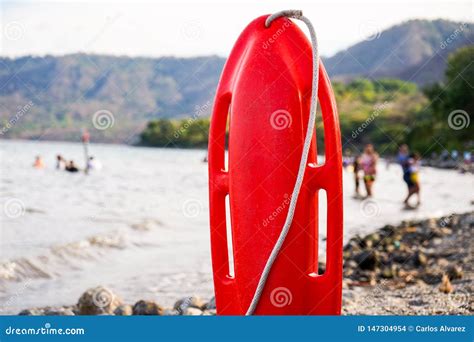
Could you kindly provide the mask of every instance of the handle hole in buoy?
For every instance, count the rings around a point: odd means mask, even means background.
[[[228,275],[230,278],[234,278],[235,276],[234,262],[233,241],[232,225],[230,212],[230,199],[229,195],[226,195],[225,199],[226,213],[226,232],[227,242],[228,264],[229,268],[228,271]]]
[[[319,121],[318,118],[322,118],[320,114],[320,110],[319,108],[318,113],[318,114],[316,118],[315,128],[316,134],[316,144],[317,148],[316,155],[316,162],[317,166],[321,166],[324,164],[325,160],[325,143],[324,124],[324,120],[320,119]]]
[[[318,233],[318,248],[317,252],[318,258],[317,257],[318,263],[316,266],[318,268],[316,273],[320,275],[324,274],[326,268],[327,242],[327,193],[323,188],[318,191]]]
[[[229,158],[230,148],[229,144],[230,130],[231,110],[231,105],[229,102],[228,112],[226,120],[225,130],[224,145],[225,146],[224,153],[224,170],[222,171],[228,172],[229,168]]]

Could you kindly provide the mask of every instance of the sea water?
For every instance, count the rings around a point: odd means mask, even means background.
[[[103,165],[102,169],[86,175],[82,172],[72,174],[56,168],[56,155],[61,154],[68,160],[72,159],[80,166],[84,165],[84,149],[80,143],[24,141],[4,141],[0,142],[1,163],[0,176],[0,314],[14,314],[25,308],[74,304],[87,288],[102,285],[109,287],[130,304],[140,299],[151,299],[168,306],[180,297],[194,294],[210,299],[213,291],[211,267],[209,234],[207,164],[202,161],[207,151],[133,147],[122,145],[90,144],[89,151]],[[382,161],[379,165],[373,200],[365,201],[354,198],[353,174],[344,170],[344,217],[345,241],[356,234],[364,234],[375,230],[386,224],[396,224],[403,220],[445,215],[472,210],[474,175],[423,167],[421,171],[422,205],[416,210],[404,210],[402,203],[406,190],[399,165],[388,166]],[[321,258],[324,259],[325,215],[321,213]],[[40,170],[31,167],[37,154],[43,157],[46,167]],[[325,200],[320,200],[320,212],[325,213]]]

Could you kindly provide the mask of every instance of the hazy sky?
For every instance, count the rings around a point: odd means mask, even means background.
[[[84,52],[118,55],[145,56],[160,56],[167,55],[188,56],[217,54],[226,57],[242,29],[254,18],[283,9],[302,9],[305,15],[311,19],[317,31],[322,55],[328,56],[382,30],[405,20],[416,18],[443,18],[461,21],[473,21],[473,0],[397,0],[349,1],[319,0],[305,1],[301,0],[281,1],[277,0],[203,1],[196,0],[154,1],[32,1],[1,1],[0,21],[1,27],[0,55],[5,56],[60,54]]]

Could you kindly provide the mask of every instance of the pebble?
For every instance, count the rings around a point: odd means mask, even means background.
[[[37,308],[31,308],[33,309],[28,309],[22,310],[19,314],[19,315],[24,316],[37,316],[44,315],[44,310]]]
[[[376,267],[378,263],[378,256],[376,252],[371,250],[367,250],[357,254],[354,256],[354,260],[362,270],[375,270]]]
[[[210,301],[204,305],[204,309],[207,310],[211,310],[216,309],[215,297],[212,297]]]
[[[160,305],[153,301],[139,300],[133,307],[133,315],[163,315],[163,309]]]
[[[461,279],[463,276],[463,270],[461,266],[459,265],[452,265],[448,268],[447,273],[448,275],[450,280]]]
[[[107,314],[112,315],[117,307],[123,304],[121,299],[117,296],[109,289],[102,286],[97,286],[99,287],[92,288],[83,293],[79,299],[77,305],[79,315],[94,315]]]
[[[182,298],[175,302],[174,307],[174,309],[181,313],[184,313],[187,308],[192,308],[203,309],[206,304],[200,297],[196,296],[189,296],[191,297],[186,297]]]
[[[204,313],[200,309],[192,307],[188,307],[183,311],[183,315],[187,315],[192,316],[202,315]]]
[[[71,308],[64,307],[60,307],[58,308],[48,308],[44,311],[44,315],[47,316],[74,316],[75,314]]]
[[[453,287],[447,275],[443,275],[441,284],[439,288],[440,291],[447,294],[451,293],[453,291]]]
[[[118,316],[129,316],[133,314],[133,309],[131,305],[124,304],[119,306],[114,310],[114,314]]]

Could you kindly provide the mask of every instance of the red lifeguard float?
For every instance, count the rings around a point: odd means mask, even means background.
[[[244,315],[248,309],[265,265],[283,227],[288,211],[288,206],[298,172],[309,116],[312,85],[312,47],[302,30],[289,19],[282,17],[274,20],[268,28],[265,23],[268,16],[262,16],[250,23],[238,39],[225,65],[217,90],[212,116],[209,137],[209,173],[211,248],[217,315]],[[259,315],[337,315],[341,312],[343,215],[342,204],[342,164],[340,132],[335,99],[324,67],[319,60],[319,88],[318,95],[324,125],[325,147],[325,160],[323,165],[317,165],[316,133],[313,135],[305,172],[290,230],[274,263],[255,311]],[[318,274],[318,192],[321,188],[327,192],[327,241],[326,268],[324,274]],[[228,228],[232,239],[233,275],[229,268]],[[226,196],[229,196],[231,227],[226,226]],[[228,117],[228,168],[225,164],[226,132]]]

